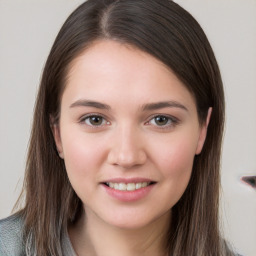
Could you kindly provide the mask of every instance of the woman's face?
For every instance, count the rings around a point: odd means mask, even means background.
[[[59,125],[54,127],[54,134],[58,150],[65,162],[67,173],[73,188],[82,201],[88,218],[92,218],[114,226],[125,228],[137,228],[145,226],[167,216],[185,191],[191,175],[194,156],[201,151],[206,135],[206,125],[199,125],[195,102],[191,94],[177,77],[163,64],[152,56],[132,47],[112,41],[98,41],[73,61],[68,76],[67,84],[62,97],[60,119]]]

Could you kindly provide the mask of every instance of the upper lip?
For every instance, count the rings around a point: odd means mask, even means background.
[[[138,178],[113,178],[103,181],[102,183],[127,183],[125,184],[132,183],[137,183],[148,182],[152,183],[156,182],[150,179],[146,178],[136,177]]]

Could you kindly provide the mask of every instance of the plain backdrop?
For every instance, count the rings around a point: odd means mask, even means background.
[[[239,252],[246,256],[256,256],[256,191],[241,182],[240,177],[244,175],[256,174],[256,0],[175,0],[182,6],[190,12],[199,22],[205,31],[212,45],[221,69],[226,94],[227,116],[226,129],[223,150],[222,173],[222,201],[220,213],[222,218],[224,235]],[[84,1],[72,0],[0,0],[0,218],[8,216],[21,190],[27,149],[31,125],[34,102],[42,70],[51,46],[58,31],[70,12]]]

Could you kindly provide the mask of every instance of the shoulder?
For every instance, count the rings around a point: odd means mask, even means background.
[[[0,220],[0,255],[9,256],[17,255],[18,256],[22,255],[23,246],[22,243],[22,238],[23,222],[21,217],[17,214],[11,216],[4,219]]]

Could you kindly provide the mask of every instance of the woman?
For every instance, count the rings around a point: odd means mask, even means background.
[[[25,205],[17,214],[1,221],[1,253],[5,255],[125,255],[195,255],[234,255],[220,236],[218,218],[219,188],[220,176],[219,171],[222,135],[224,120],[224,95],[220,73],[212,50],[204,33],[192,16],[174,2],[167,0],[159,1],[147,0],[89,0],[75,10],[62,27],[55,41],[45,66],[36,104],[24,185]]]

